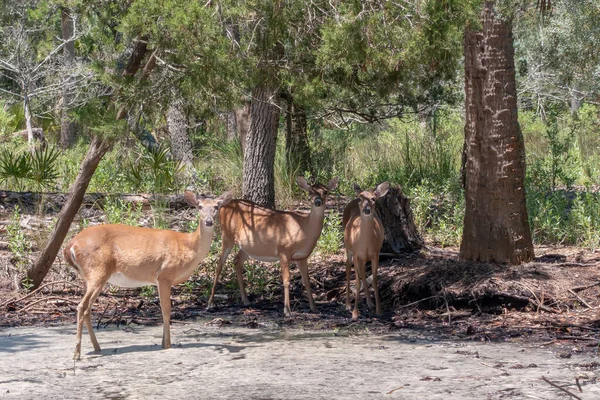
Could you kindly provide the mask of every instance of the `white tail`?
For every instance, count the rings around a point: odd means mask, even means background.
[[[280,260],[284,290],[284,312],[286,316],[291,316],[289,296],[289,262],[297,261],[300,270],[311,310],[317,311],[310,287],[307,260],[313,250],[322,231],[325,212],[325,204],[328,193],[337,187],[338,178],[333,178],[326,186],[319,184],[309,185],[303,177],[298,177],[297,182],[300,188],[308,192],[313,206],[309,214],[295,212],[272,210],[245,200],[234,200],[220,209],[220,219],[222,235],[222,248],[207,308],[212,308],[215,291],[222,268],[233,246],[237,244],[240,249],[234,261],[241,298],[245,305],[250,304],[244,288],[242,270],[244,261],[249,257],[262,261],[272,262]]]
[[[199,197],[187,190],[184,197],[189,204],[198,208],[200,221],[197,230],[191,234],[167,230],[145,228],[114,224],[100,225],[87,228],[75,236],[66,246],[63,253],[66,261],[78,270],[86,284],[86,292],[78,306],[77,325],[77,338],[74,359],[80,359],[82,329],[85,322],[95,352],[101,350],[92,328],[91,317],[91,307],[104,286],[108,282],[115,285],[126,287],[138,287],[148,285],[157,285],[163,319],[163,331],[162,348],[170,348],[170,316],[171,304],[170,299],[171,287],[188,279],[200,262],[209,252],[214,230],[214,220],[219,208],[231,199],[231,195],[226,193],[215,199]]]
[[[376,305],[376,314],[381,315],[381,308],[378,287],[377,273],[379,258],[379,254],[384,238],[384,230],[375,208],[376,199],[385,195],[389,188],[389,182],[383,182],[373,191],[362,191],[358,185],[354,184],[354,189],[358,198],[351,201],[346,207],[343,214],[344,240],[347,255],[346,266],[346,309],[351,310],[349,294],[350,288],[350,271],[352,264],[354,264],[356,279],[356,285],[355,306],[352,312],[352,320],[358,320],[358,305],[362,280],[369,309],[374,309],[367,283],[365,267],[367,261],[371,261],[373,279],[372,284],[374,290]]]

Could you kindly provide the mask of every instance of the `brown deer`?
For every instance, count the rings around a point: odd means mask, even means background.
[[[243,305],[250,305],[244,287],[242,268],[248,257],[267,262],[280,261],[284,288],[284,315],[291,316],[289,295],[290,263],[296,261],[299,267],[311,309],[314,313],[316,309],[310,286],[307,260],[313,250],[322,231],[325,213],[325,206],[328,193],[338,186],[338,177],[331,179],[327,186],[320,184],[309,185],[304,177],[297,177],[298,186],[308,192],[312,203],[311,212],[307,214],[296,212],[274,210],[260,206],[249,200],[233,200],[219,211],[222,234],[222,248],[207,308],[212,308],[216,288],[221,271],[233,246],[236,245],[240,248],[234,260],[237,279]]]
[[[232,197],[230,193],[223,194],[217,198],[198,197],[193,192],[185,191],[184,198],[187,203],[198,208],[200,221],[197,230],[192,233],[185,233],[168,230],[143,228],[117,224],[108,224],[88,227],[74,237],[66,246],[63,253],[65,260],[79,272],[85,282],[86,290],[82,300],[78,306],[76,346],[73,359],[80,359],[82,330],[85,322],[95,352],[100,352],[100,347],[93,331],[91,319],[91,307],[107,282],[122,287],[139,287],[147,285],[156,285],[158,289],[163,321],[163,331],[162,348],[171,347],[170,336],[171,287],[187,280],[200,263],[208,254],[213,237],[214,221],[220,207],[226,204]]]
[[[354,265],[356,280],[355,308],[352,312],[352,320],[357,320],[359,315],[358,306],[362,281],[368,306],[373,310],[373,304],[367,283],[365,267],[367,261],[371,260],[372,272],[372,285],[374,290],[376,305],[376,314],[381,315],[381,308],[378,287],[377,273],[379,258],[379,254],[384,238],[384,231],[382,223],[375,209],[375,201],[386,194],[389,188],[389,182],[382,182],[374,191],[362,190],[356,183],[353,187],[358,198],[351,201],[344,210],[342,223],[344,227],[344,241],[347,256],[346,265],[346,307],[350,312],[350,270],[353,263]]]

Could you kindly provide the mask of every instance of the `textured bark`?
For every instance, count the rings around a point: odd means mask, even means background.
[[[242,195],[244,199],[253,201],[264,207],[275,208],[274,171],[274,165],[279,114],[279,109],[274,103],[278,91],[267,87],[258,87],[253,92],[253,97],[250,110],[251,119],[250,128],[246,138],[246,144],[244,153],[243,172]]]
[[[85,158],[82,163],[82,167],[71,188],[69,197],[61,211],[45,246],[33,266],[28,272],[27,276],[32,284],[32,289],[37,288],[45,278],[53,263],[68,232],[70,226],[82,202],[85,192],[94,173],[100,161],[104,155],[111,147],[108,143],[97,138],[93,138]]]
[[[292,96],[288,94],[287,99],[286,126],[286,158],[288,165],[290,171],[297,171],[296,175],[300,175],[304,176],[307,171],[313,176],[311,165],[310,148],[308,142],[306,109],[295,101]]]
[[[509,262],[515,264],[531,261],[534,255],[526,207],[524,182],[525,176],[525,159],[524,142],[518,121],[512,28],[509,23],[496,18],[492,2],[486,2],[482,16],[482,32],[466,31],[464,40],[466,112],[465,139],[466,162],[465,169],[465,187],[466,209],[460,255],[461,259],[488,262]]]
[[[185,112],[183,99],[175,92],[169,104],[167,112],[167,128],[171,144],[171,150],[174,158],[188,166],[192,166],[193,158],[193,149],[191,140],[189,134],[189,128],[188,119]]]
[[[75,124],[71,119],[69,112],[69,108],[73,97],[66,85],[64,85],[62,100],[61,119],[61,130],[59,144],[61,148],[65,149],[71,147],[75,140]],[[61,7],[61,19],[62,35],[63,39],[67,41],[63,48],[63,54],[65,62],[69,64],[73,63],[75,59],[75,44],[73,40],[68,40],[73,37],[74,29],[73,20],[70,9],[66,7]]]
[[[377,199],[376,202],[377,211],[384,227],[385,235],[381,253],[405,253],[414,251],[420,249],[424,246],[424,242],[417,229],[410,205],[410,199],[404,195],[400,186],[390,186],[388,193],[384,196]]]

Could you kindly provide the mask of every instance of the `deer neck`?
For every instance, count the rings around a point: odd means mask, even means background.
[[[201,220],[195,232],[191,233],[192,237],[191,246],[196,252],[196,259],[202,259],[209,253],[214,231],[214,227],[206,227]]]
[[[373,232],[375,226],[375,222],[374,211],[369,215],[364,215],[361,211],[360,216],[360,222],[361,226],[360,228],[360,232],[369,235]]]
[[[317,207],[313,205],[309,214],[306,220],[306,227],[307,237],[312,237],[314,240],[315,244],[320,235],[323,228],[324,223],[325,211],[325,207]]]

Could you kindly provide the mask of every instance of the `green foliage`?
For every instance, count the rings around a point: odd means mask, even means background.
[[[3,140],[10,139],[9,135],[13,132],[17,130],[15,124],[16,118],[14,114],[9,111],[9,108],[3,100],[0,100],[0,137]]]
[[[329,256],[337,253],[343,244],[343,236],[342,217],[340,213],[336,212],[330,212],[325,217],[323,229],[316,245],[316,251],[322,256]]]
[[[241,193],[242,188],[243,155],[239,141],[224,142],[217,140],[210,142],[202,149],[196,169],[204,174],[208,187],[213,193],[221,193],[225,190],[231,190],[235,193]]]
[[[33,153],[27,150],[15,151],[7,147],[0,149],[0,183],[6,183],[11,187],[21,191],[30,188],[36,191],[41,191],[53,187],[59,175],[56,165],[56,162],[60,154],[59,150],[50,146],[43,149],[36,149]]]
[[[589,191],[582,193],[578,193],[573,202],[569,217],[570,228],[569,231],[569,242],[588,248],[592,251],[596,250],[600,244],[600,199],[598,194]]]
[[[122,224],[135,226],[139,226],[139,221],[142,216],[142,209],[131,203],[123,201],[119,198],[110,198],[110,197],[105,200],[103,207],[105,214],[107,223],[114,224]]]
[[[156,287],[151,285],[147,285],[142,287],[140,295],[145,298],[149,300],[155,298],[156,296]]]
[[[152,227],[159,229],[170,229],[170,223],[167,212],[168,208],[168,202],[163,200],[157,200],[151,204],[152,214]]]
[[[416,225],[427,240],[443,247],[448,246],[458,246],[462,237],[462,232],[465,207],[464,195],[458,183],[439,186],[428,181],[425,181],[407,190],[407,194],[411,199],[411,206]]]
[[[173,159],[167,146],[161,145],[154,148],[146,149],[139,155],[135,161],[130,161],[127,171],[127,179],[136,191],[149,191],[153,193],[169,193],[181,190],[183,186],[179,179],[184,168],[183,164]]]
[[[19,272],[25,272],[29,265],[29,261],[28,257],[31,250],[29,242],[26,237],[23,229],[20,225],[21,218],[19,206],[16,206],[12,213],[10,222],[7,226],[6,229],[8,241],[8,248],[12,255],[12,262]]]

